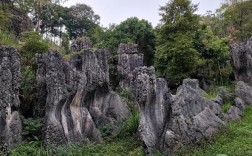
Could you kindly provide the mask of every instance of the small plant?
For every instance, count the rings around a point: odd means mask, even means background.
[[[103,125],[98,128],[101,133],[102,137],[105,139],[109,139],[110,136],[112,136],[113,129],[113,125],[109,124],[105,124],[107,125]]]
[[[117,133],[117,137],[122,138],[127,136],[131,136],[135,135],[138,131],[139,123],[139,112],[135,111],[131,113],[133,114],[127,119],[125,121],[120,129],[118,135]]]
[[[0,31],[0,46],[3,45],[13,46],[16,47],[16,40],[14,36],[10,34],[3,32]]]
[[[30,118],[24,119],[26,118],[22,117],[23,130],[22,134],[25,139],[31,141],[36,141],[40,140],[41,136],[42,120],[41,118],[33,119],[35,118]]]
[[[230,101],[225,102],[222,106],[222,112],[227,113],[231,106],[232,106],[232,102]]]
[[[134,103],[134,98],[132,94],[132,93],[127,90],[120,87],[118,88],[117,89],[117,93],[126,101],[131,112],[137,111],[136,105]]]

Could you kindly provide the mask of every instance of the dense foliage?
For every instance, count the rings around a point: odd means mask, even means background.
[[[201,17],[194,12],[197,10],[197,5],[192,4],[190,0],[172,0],[164,6],[160,8],[162,17],[161,24],[157,29],[157,44],[158,42],[157,51],[155,57],[155,65],[158,75],[167,78],[172,86],[178,86],[184,78],[188,78],[188,77],[201,79],[201,83],[209,83],[207,81],[215,81],[215,83],[223,84],[229,77],[232,72],[229,61],[229,52],[228,39],[219,37],[214,34],[211,23],[207,17]]]

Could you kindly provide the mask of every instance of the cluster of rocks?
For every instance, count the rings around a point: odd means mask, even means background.
[[[1,47],[0,48],[0,150],[3,149],[9,149],[14,147],[21,142],[22,138],[21,137],[22,127],[20,118],[18,110],[20,103],[19,99],[20,75],[20,58],[19,54],[16,49],[7,46],[3,46]]]
[[[235,76],[236,81],[235,94],[236,97],[233,105],[227,112],[229,119],[236,120],[240,120],[244,111],[246,104],[252,104],[252,52],[252,37],[245,42],[239,43],[235,43],[231,45],[231,56],[232,60],[231,62]]]
[[[87,49],[75,55],[69,60],[65,60],[58,52],[53,52],[46,54],[38,55],[37,60],[38,64],[37,79],[39,94],[39,101],[44,99],[45,111],[45,123],[43,131],[44,144],[47,146],[51,146],[62,145],[70,143],[79,143],[102,142],[101,132],[97,128],[107,125],[112,125],[112,131],[115,131],[118,127],[130,113],[127,105],[116,92],[112,91],[109,85],[109,78],[107,58],[107,50],[99,50],[94,52],[89,49]]]
[[[122,74],[124,83],[129,84],[129,89],[133,94],[140,107],[140,122],[139,129],[141,137],[149,153],[154,153],[157,151],[164,151],[165,154],[172,154],[174,150],[175,150],[183,145],[194,143],[201,140],[202,138],[206,138],[212,136],[225,126],[225,122],[221,120],[221,105],[214,100],[205,99],[203,95],[205,93],[199,86],[198,80],[187,79],[183,81],[183,83],[178,89],[176,95],[172,95],[169,91],[166,80],[162,78],[157,78],[155,74],[155,69],[152,67],[148,67],[138,66],[135,68],[131,66],[130,60],[137,60],[139,55],[136,51],[132,52],[123,52],[119,52],[119,58],[126,56],[124,60],[125,63],[120,62],[123,59],[119,59],[119,66],[120,65],[124,64],[124,68],[119,68],[119,73]],[[131,49],[135,50],[133,45],[128,45],[130,50]],[[128,76],[124,75],[128,72]],[[123,71],[123,69],[127,70]]]
[[[233,66],[237,82],[235,92],[235,99],[232,105],[226,113],[222,112],[223,98],[221,94],[214,99],[208,99],[204,97],[205,91],[200,88],[198,80],[194,79],[185,79],[180,87],[178,87],[176,94],[172,95],[170,92],[165,79],[156,77],[154,67],[147,67],[143,66],[143,54],[138,51],[137,45],[120,44],[118,51],[118,72],[120,76],[120,87],[124,88],[131,92],[139,109],[140,117],[139,129],[140,135],[148,153],[153,153],[160,151],[167,155],[173,155],[174,151],[185,145],[196,143],[203,139],[208,138],[217,133],[226,126],[226,120],[240,120],[247,104],[252,103],[252,77],[251,72],[252,60],[251,56],[252,52],[252,38],[245,43],[233,44],[231,52]],[[36,77],[37,81],[38,101],[36,105],[37,111],[44,116],[43,137],[43,142],[45,146],[55,146],[76,143],[102,142],[103,140],[101,133],[98,129],[103,126],[110,125],[112,133],[116,131],[122,123],[130,114],[129,108],[122,98],[115,92],[111,89],[109,79],[108,54],[108,50],[98,50],[94,52],[91,48],[90,41],[84,41],[75,44],[75,50],[79,53],[74,53],[70,59],[66,59],[57,52],[50,52],[46,54],[36,55],[38,68]],[[11,148],[21,141],[21,134],[22,128],[18,110],[20,102],[18,97],[20,81],[20,64],[18,52],[13,48],[7,47],[0,47],[0,145],[5,148]]]

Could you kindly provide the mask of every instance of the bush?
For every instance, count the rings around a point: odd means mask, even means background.
[[[0,46],[3,45],[7,45],[16,47],[17,43],[16,45],[16,40],[14,36],[10,34],[3,32],[0,31]]]
[[[127,119],[125,121],[120,129],[118,135],[117,133],[117,137],[121,138],[129,136],[133,136],[134,135],[138,132],[139,122],[139,112],[135,111],[131,113],[133,114]]]
[[[36,53],[42,54],[43,53],[47,52],[49,48],[49,44],[48,41],[44,40],[42,40],[38,32],[25,32],[24,34],[23,32],[21,39],[20,37],[21,42],[24,42],[24,44],[21,49],[21,54],[22,60],[24,64],[32,66],[35,62],[34,57]]]
[[[41,139],[41,133],[42,123],[42,119],[40,118],[34,119],[36,118],[30,118],[24,119],[26,118],[22,117],[22,121],[23,129],[22,134],[23,138],[26,138],[24,139],[31,141],[29,140],[37,141]]]

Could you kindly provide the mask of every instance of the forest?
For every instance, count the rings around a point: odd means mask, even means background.
[[[215,12],[209,11],[202,15],[196,14],[199,4],[194,4],[189,0],[167,0],[167,3],[159,8],[160,18],[159,24],[154,28],[148,20],[130,17],[119,24],[112,24],[108,27],[101,27],[100,18],[89,5],[79,3],[69,7],[63,6],[64,0],[0,0],[0,47],[10,46],[16,49],[20,57],[20,84],[18,96],[21,106],[10,108],[19,111],[22,127],[22,143],[12,148],[6,148],[1,145],[4,140],[4,128],[0,128],[0,155],[23,156],[46,156],[53,155],[57,156],[94,155],[154,155],[158,156],[167,155],[231,156],[246,155],[252,155],[252,148],[251,144],[252,136],[252,108],[248,105],[239,121],[226,121],[225,117],[239,98],[249,105],[250,102],[243,99],[237,93],[237,86],[241,85],[240,81],[250,84],[248,79],[252,78],[242,73],[249,72],[249,63],[245,65],[247,69],[240,69],[237,73],[236,58],[230,53],[238,49],[234,45],[244,45],[244,49],[238,51],[242,53],[252,52],[251,47],[247,50],[252,36],[252,0],[225,0]],[[204,90],[204,94],[199,93],[195,99],[214,101],[215,98],[221,97],[221,115],[214,112],[226,126],[216,135],[196,141],[183,142],[184,146],[174,146],[171,151],[167,144],[152,146],[145,137],[141,130],[145,122],[143,118],[147,106],[153,103],[157,104],[162,102],[173,103],[168,109],[170,113],[177,107],[173,106],[181,101],[176,98],[182,98],[179,91],[186,83],[198,83],[198,87]],[[103,141],[101,144],[95,135],[96,140],[89,143],[71,141],[67,138],[69,144],[63,144],[54,148],[47,147],[49,143],[42,140],[49,134],[44,134],[46,124],[50,125],[47,116],[50,108],[48,104],[58,93],[51,88],[53,79],[58,79],[56,84],[61,83],[61,77],[65,78],[67,96],[66,104],[69,100],[77,103],[78,94],[85,103],[92,103],[92,97],[97,98],[101,96],[106,96],[102,101],[109,97],[113,97],[115,91],[127,104],[127,109],[107,124],[107,118],[96,120],[97,116],[92,114],[91,105],[86,106],[92,117]],[[136,75],[142,72],[146,75],[154,75],[155,83],[154,87],[161,85],[169,87],[161,90],[163,99],[158,102],[159,92],[157,88],[153,89],[157,96],[153,98],[150,88],[143,88]],[[130,62],[130,66],[135,66],[140,68],[133,71],[122,71],[125,55],[130,59],[136,55],[142,60],[142,65],[138,65],[135,61]],[[84,95],[85,89],[81,88],[82,80],[87,85],[96,78],[105,83]],[[4,53],[0,49],[0,75],[0,83],[0,95],[4,93],[4,72],[1,72]],[[0,97],[0,126],[5,125],[3,116],[5,108],[4,103],[4,97]],[[62,71],[66,76],[53,77],[50,72]],[[77,73],[92,64],[99,67],[84,72]],[[123,115],[127,116],[118,127],[116,120]],[[76,94],[72,93],[74,89],[68,86],[75,86],[75,82],[79,84]],[[157,132],[157,138],[163,142],[164,133]],[[175,117],[168,118],[169,114],[165,113],[164,119],[175,121]],[[141,100],[145,95],[145,89],[151,100]],[[60,120],[65,133],[63,116],[62,110]],[[157,106],[151,106],[149,113],[153,113],[152,109],[158,110]],[[238,61],[245,62],[247,58],[237,57]],[[173,122],[169,122],[160,127],[169,127]],[[84,51],[85,46],[96,54]],[[84,57],[83,61],[77,62],[78,57]],[[109,56],[106,60],[100,59],[105,55]],[[252,95],[246,95],[246,99],[252,99]],[[188,79],[197,79],[197,81],[188,82]],[[192,122],[197,119],[189,115],[188,118],[193,118]],[[76,69],[70,70],[73,63]],[[106,70],[109,78],[105,80]],[[176,126],[162,130],[168,131]],[[94,88],[93,82],[88,88]],[[84,65],[78,69],[79,63]],[[83,89],[79,95],[79,88]],[[121,109],[125,107],[119,103]],[[88,72],[95,74],[90,76]],[[65,59],[67,63],[62,63]],[[187,131],[189,135],[190,127]],[[44,85],[47,89],[43,90]],[[82,77],[83,73],[86,77]],[[125,82],[129,80],[133,82]]]

